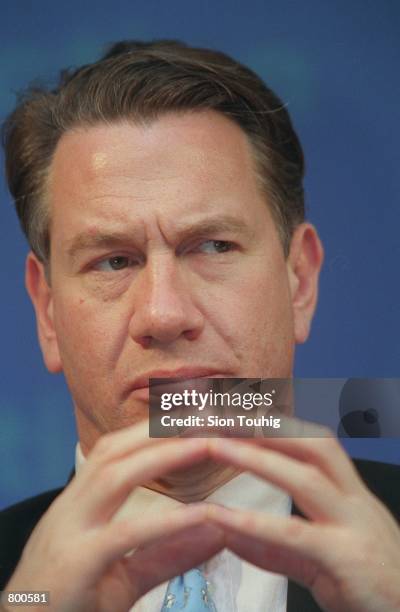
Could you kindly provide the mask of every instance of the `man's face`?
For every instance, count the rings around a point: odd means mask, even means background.
[[[298,306],[304,284],[291,260],[286,261],[270,209],[257,185],[250,145],[239,127],[216,112],[169,114],[144,127],[125,122],[69,131],[59,141],[51,168],[48,194],[51,210],[51,288],[47,288],[42,269],[33,256],[28,260],[27,283],[38,314],[40,338],[47,366],[52,372],[63,369],[74,400],[81,446],[87,452],[100,435],[147,417],[146,380],[150,375],[265,377],[287,377],[291,375],[295,340],[302,341],[313,309],[313,303],[305,315]],[[296,258],[305,249],[301,238]]]

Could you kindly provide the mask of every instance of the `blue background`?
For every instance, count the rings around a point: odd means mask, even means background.
[[[297,376],[324,377],[398,377],[400,352],[398,263],[400,259],[399,223],[400,219],[399,196],[400,2],[387,0],[278,2],[221,0],[196,2],[141,0],[54,3],[49,1],[12,3],[3,0],[0,30],[0,118],[4,118],[13,107],[16,92],[38,77],[51,81],[62,67],[77,65],[95,60],[106,44],[124,38],[178,38],[195,45],[223,50],[256,70],[286,102],[304,146],[307,163],[306,193],[309,219],[317,225],[327,251],[321,282],[320,302],[310,341],[298,350],[296,365]],[[33,311],[24,288],[23,271],[27,246],[21,234],[3,178],[0,184],[1,313],[0,426],[0,507],[49,488],[63,484],[71,468],[76,437],[71,402],[62,376],[50,376],[45,370],[37,343]],[[400,453],[398,440],[357,440],[346,444],[352,454],[400,463]]]

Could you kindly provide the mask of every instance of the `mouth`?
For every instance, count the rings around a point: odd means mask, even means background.
[[[214,378],[231,377],[232,375],[225,372],[210,368],[202,367],[184,367],[174,370],[154,370],[137,378],[129,389],[128,394],[136,399],[148,402],[150,397],[150,380],[151,382],[151,387],[161,385],[161,386],[168,385],[169,388],[173,387],[177,391],[181,388],[194,388],[198,386],[195,381],[199,379],[210,378]],[[193,384],[186,384],[193,379]],[[164,379],[159,381],[157,379]]]

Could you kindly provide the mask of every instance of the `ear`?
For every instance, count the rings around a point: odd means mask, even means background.
[[[323,248],[317,232],[313,225],[306,223],[302,223],[295,230],[291,242],[290,251],[287,262],[293,312],[295,342],[304,343],[308,338],[318,296],[318,287],[319,275],[323,260]]]
[[[25,279],[25,285],[34,307],[36,316],[38,336],[45,364],[47,368],[50,372],[55,373],[62,371],[61,359],[60,358],[57,339],[54,327],[53,312],[53,303],[52,290],[48,283],[44,267],[32,251],[27,256],[26,264]]]

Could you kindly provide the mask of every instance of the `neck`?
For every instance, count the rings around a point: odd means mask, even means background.
[[[227,466],[222,466],[210,460],[206,460],[190,468],[173,472],[162,478],[146,483],[145,487],[163,494],[169,497],[184,503],[189,503],[201,501],[208,497],[212,493],[241,472],[235,468]]]

